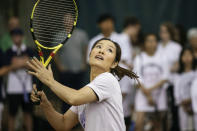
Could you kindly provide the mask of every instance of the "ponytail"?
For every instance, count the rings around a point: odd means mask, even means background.
[[[138,80],[137,81],[139,85],[140,83],[138,79],[139,78],[135,73],[130,70],[123,68],[118,65],[114,68],[112,68],[110,72],[114,75],[118,76],[119,80],[120,80],[125,76],[127,76],[131,78],[132,79]]]

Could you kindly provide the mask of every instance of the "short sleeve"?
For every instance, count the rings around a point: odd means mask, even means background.
[[[70,110],[76,114],[78,114],[78,110],[77,106],[72,106],[71,105]]]
[[[140,68],[141,64],[140,66],[141,63],[139,57],[141,56],[136,56],[136,58],[134,60],[134,70],[139,76],[140,72]]]
[[[133,83],[133,79],[131,79],[127,76],[124,76],[119,82],[121,88],[121,92],[125,94],[129,94],[132,89],[132,86],[134,82]]]
[[[162,61],[163,59],[162,63],[162,67],[164,72],[163,73],[162,79],[164,80],[168,80],[170,76],[169,68],[168,67],[167,58],[164,56],[162,56]]]
[[[138,80],[139,80],[142,85],[143,83],[143,77],[141,73],[141,68],[143,63],[142,62],[143,57],[142,59],[143,56],[140,54],[137,56],[136,57],[134,60],[134,72],[139,76]]]
[[[113,83],[117,83],[115,82],[116,80],[118,84],[118,82],[116,78],[110,73],[104,73],[100,75],[95,78],[92,82],[87,85],[89,87],[94,91],[97,96],[99,100],[99,102],[100,102],[109,98],[110,98],[113,90],[113,88],[116,88],[113,85]]]
[[[182,47],[177,43],[175,43],[176,45],[174,49],[175,53],[174,51],[174,56],[175,62],[179,60],[180,53],[182,49]]]
[[[120,35],[120,38],[118,40],[120,47],[122,51],[121,58],[121,60],[126,61],[129,65],[132,61],[132,48],[130,42],[129,44],[129,39],[126,35],[122,34],[124,35]]]

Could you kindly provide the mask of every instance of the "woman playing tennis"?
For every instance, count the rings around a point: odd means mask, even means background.
[[[41,99],[40,105],[45,114],[47,119],[52,126],[55,130],[64,131],[72,129],[79,121],[85,131],[126,131],[125,127],[124,120],[122,104],[122,97],[120,87],[117,78],[121,79],[125,75],[126,75],[137,80],[137,76],[131,71],[125,69],[118,66],[121,56],[121,50],[118,44],[108,39],[104,38],[97,41],[92,48],[89,57],[89,61],[91,69],[90,72],[90,83],[84,87],[79,90],[75,90],[61,84],[54,80],[50,64],[47,70],[36,58],[34,58],[27,62],[28,66],[33,70],[28,72],[36,77],[46,85],[61,99],[72,106],[65,114],[61,114],[56,112],[43,91],[37,91],[35,84],[31,95],[31,99],[34,103]]]

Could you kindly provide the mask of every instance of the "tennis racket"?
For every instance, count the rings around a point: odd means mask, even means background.
[[[37,46],[38,52],[40,59],[40,60],[45,67],[48,65],[56,53],[66,42],[71,36],[73,30],[76,26],[78,17],[78,9],[75,0],[37,0],[34,5],[33,8],[30,21],[30,30],[34,41]],[[40,86],[37,86],[39,91],[40,90],[41,90]],[[43,52],[47,52],[48,54],[47,55],[43,53]],[[42,50],[44,49],[45,51]],[[44,59],[47,58],[46,60]]]

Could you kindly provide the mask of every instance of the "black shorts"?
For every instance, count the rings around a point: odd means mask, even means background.
[[[19,107],[22,107],[23,112],[30,113],[32,113],[33,109],[33,106],[30,100],[28,101],[30,102],[25,102],[24,99],[24,95],[20,94],[9,94],[8,97],[8,104],[9,114],[12,116],[16,116],[16,115],[18,111]],[[28,94],[29,96],[31,95],[29,94]]]
[[[131,117],[129,115],[128,117],[124,117],[125,123],[126,126],[130,126],[131,124]]]

